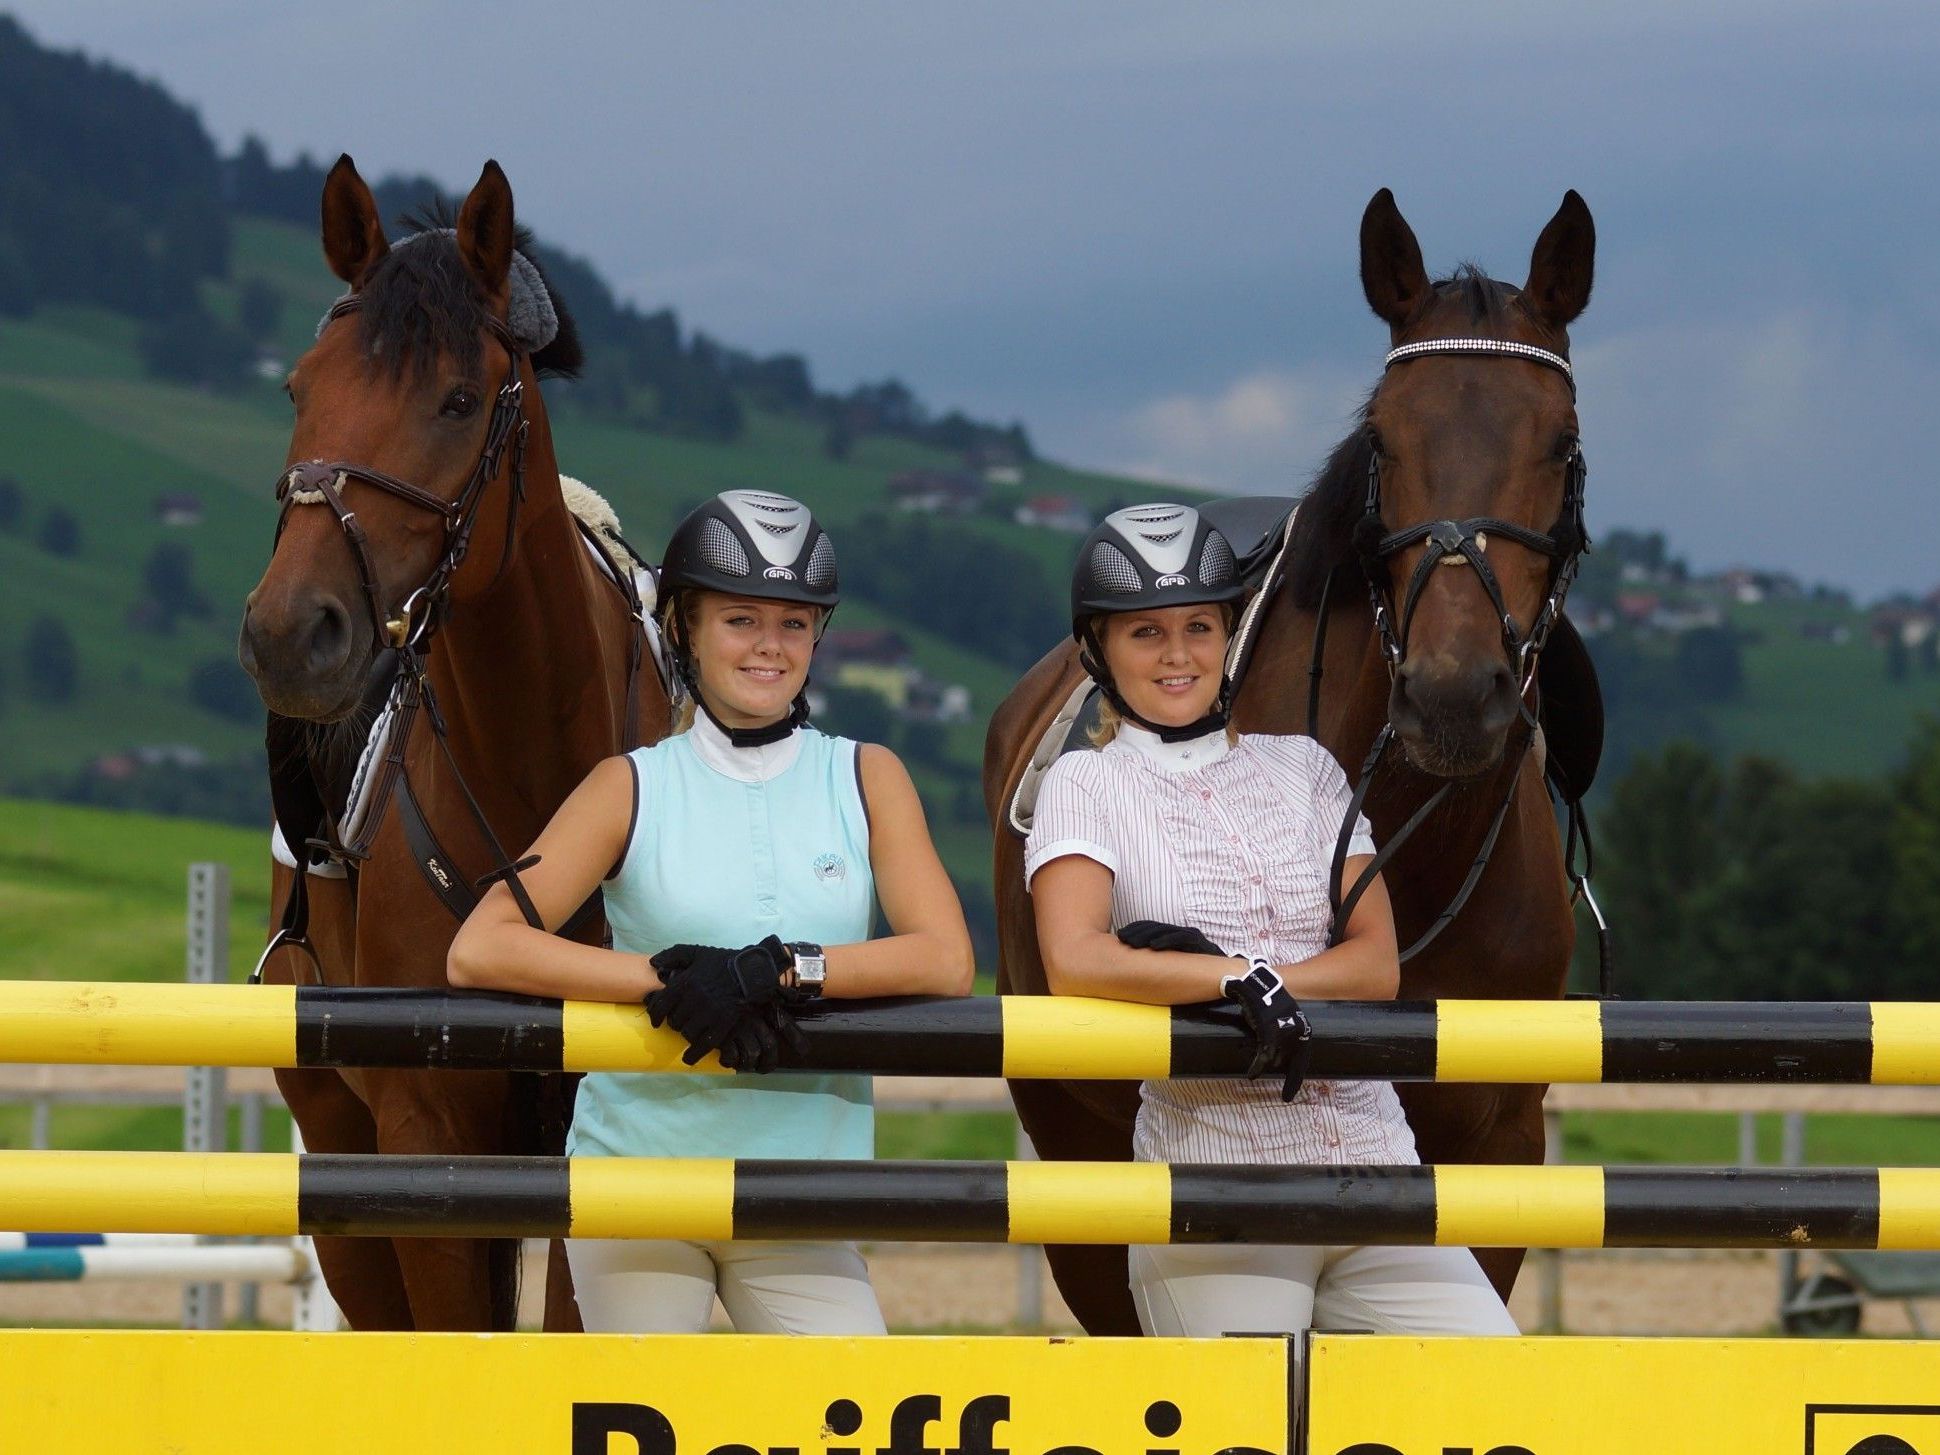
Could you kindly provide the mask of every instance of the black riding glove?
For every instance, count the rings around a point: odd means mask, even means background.
[[[1195,928],[1176,926],[1154,920],[1139,920],[1124,925],[1115,932],[1119,940],[1133,949],[1185,952],[1225,958],[1228,953],[1214,943],[1201,931]]]
[[[728,1069],[770,1071],[778,1064],[780,1043],[785,1040],[799,1055],[807,1046],[788,1009],[784,976],[792,958],[778,937],[770,936],[759,943],[737,949],[687,944],[671,946],[650,960],[663,979],[663,987],[646,995],[645,1004],[654,1026],[670,1025],[690,1043],[682,1058],[690,1066],[716,1051]]]
[[[1255,957],[1245,975],[1229,976],[1222,983],[1222,996],[1237,1003],[1259,1048],[1245,1075],[1253,1080],[1270,1068],[1286,1072],[1281,1095],[1283,1103],[1293,1101],[1303,1083],[1311,1045],[1311,1026],[1281,978],[1267,961]]]

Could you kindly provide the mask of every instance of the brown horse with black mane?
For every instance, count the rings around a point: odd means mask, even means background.
[[[289,843],[315,838],[322,873],[275,872],[285,922],[262,967],[267,979],[338,986],[444,987],[447,949],[481,879],[505,876],[507,853],[524,849],[596,762],[666,733],[669,705],[653,671],[641,671],[641,607],[630,570],[603,565],[563,493],[538,379],[573,373],[582,357],[570,317],[523,251],[507,179],[489,161],[450,229],[432,225],[392,248],[370,191],[346,156],[329,173],[322,199],[322,250],[348,289],[289,378],[295,412],[275,551],[243,614],[241,656],[270,711],[271,766],[280,828]],[[485,1072],[301,1070],[277,1074],[309,1150],[325,1153],[492,1154],[560,1151],[565,1107],[559,1080]],[[324,1239],[317,1248],[332,1293],[357,1329],[509,1329],[517,1295],[517,1243],[451,1238]],[[561,1258],[554,1258],[547,1323],[576,1328]],[[364,747],[379,703],[389,704],[389,730]],[[594,903],[574,931],[590,940],[602,929]]]
[[[1587,206],[1571,191],[1539,237],[1521,290],[1468,269],[1431,283],[1415,236],[1385,189],[1371,200],[1361,223],[1361,278],[1369,305],[1391,328],[1390,360],[1353,433],[1335,449],[1294,518],[1283,577],[1271,578],[1234,712],[1243,731],[1315,734],[1357,780],[1378,738],[1388,747],[1366,782],[1365,808],[1385,849],[1417,811],[1439,798],[1382,869],[1404,947],[1440,928],[1403,967],[1402,998],[1561,996],[1575,939],[1568,879],[1538,744],[1535,668],[1581,548],[1582,469],[1566,330],[1591,295],[1595,229]],[[1012,811],[1034,750],[1084,680],[1068,641],[1030,671],[995,715],[986,744],[985,795],[997,831],[995,880],[1002,944],[999,989],[1012,994],[1047,993]],[[1425,1162],[1535,1163],[1543,1158],[1542,1086],[1410,1085],[1398,1088]],[[1012,1097],[1042,1158],[1127,1160],[1137,1088],[1107,1083],[1012,1082]],[[1061,1292],[1090,1333],[1137,1334],[1122,1248],[1048,1249]],[[1522,1250],[1479,1250],[1478,1257],[1505,1297],[1522,1259]],[[1480,857],[1486,860],[1460,913],[1448,917]],[[1582,746],[1552,740],[1551,758]]]

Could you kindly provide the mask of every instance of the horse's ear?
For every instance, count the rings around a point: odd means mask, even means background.
[[[1384,187],[1373,196],[1364,213],[1360,231],[1360,270],[1365,296],[1374,312],[1398,330],[1419,310],[1431,291],[1417,238],[1400,212],[1391,191]]]
[[[513,195],[509,183],[496,161],[488,160],[460,211],[456,229],[461,258],[488,298],[499,298],[505,288],[515,244]]]
[[[328,174],[321,197],[321,235],[324,254],[331,269],[343,281],[354,288],[389,251],[376,201],[348,154],[342,154]]]
[[[1581,196],[1572,188],[1542,232],[1533,249],[1529,275],[1522,292],[1525,301],[1545,323],[1560,330],[1577,317],[1588,304],[1593,284],[1595,229],[1590,211]]]

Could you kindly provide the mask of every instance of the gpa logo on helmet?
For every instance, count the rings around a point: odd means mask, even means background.
[[[1190,585],[1189,578],[1181,574],[1169,573],[1158,577],[1155,584],[1159,588],[1173,587]]]
[[[797,579],[794,571],[786,566],[769,566],[763,571],[764,579],[793,581]]]

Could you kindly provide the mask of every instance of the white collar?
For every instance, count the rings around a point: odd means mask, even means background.
[[[758,783],[772,780],[791,768],[801,752],[801,731],[799,727],[777,742],[757,747],[735,747],[707,713],[697,708],[692,726],[686,735],[696,755],[705,765],[727,777],[741,782]]]
[[[1225,727],[1216,728],[1199,737],[1180,742],[1165,742],[1157,734],[1122,720],[1113,741],[1144,758],[1165,773],[1185,773],[1200,770],[1220,760],[1232,749]]]

